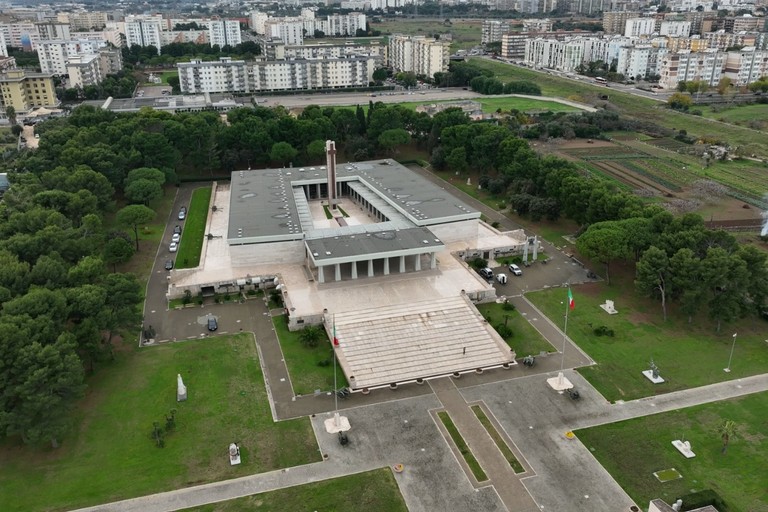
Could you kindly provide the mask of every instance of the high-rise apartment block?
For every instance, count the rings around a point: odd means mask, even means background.
[[[125,21],[125,29],[126,45],[130,47],[135,45],[140,46],[155,46],[159,55],[160,54],[162,45],[161,32],[164,26],[164,21],[161,15],[143,15],[141,16],[126,16]]]
[[[208,23],[209,41],[211,46],[218,45],[220,48],[226,45],[235,46],[242,43],[240,27],[239,21],[235,20],[212,20]]]
[[[393,34],[389,40],[388,62],[390,67],[396,72],[413,72],[418,75],[433,77],[435,73],[447,71],[450,53],[450,41],[437,40],[423,36],[410,36],[399,34]]]

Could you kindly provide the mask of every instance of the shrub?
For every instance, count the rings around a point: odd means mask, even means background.
[[[706,489],[701,491],[690,493],[680,497],[683,502],[682,512],[699,509],[705,507],[708,505],[714,506],[719,512],[727,512],[730,510],[721,497],[713,489]]]
[[[469,262],[469,266],[474,269],[478,270],[479,269],[486,268],[488,263],[485,259],[478,257],[476,257]]]
[[[514,333],[513,333],[512,329],[503,323],[499,323],[499,324],[495,326],[495,328],[498,334],[504,339],[512,337]]]
[[[594,334],[597,336],[603,336],[614,337],[615,333],[613,329],[611,329],[604,325],[601,325],[593,330]]]
[[[507,301],[505,301],[502,306],[502,309],[506,311],[513,311],[517,308],[513,304]]]
[[[190,290],[185,290],[182,302],[185,305],[191,303],[192,299],[192,295]]]
[[[331,365],[331,360],[327,359],[322,360],[318,361],[317,365],[320,367],[326,367]]]

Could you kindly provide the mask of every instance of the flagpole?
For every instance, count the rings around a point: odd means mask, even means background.
[[[334,356],[333,364],[334,368],[334,387],[333,391],[335,402],[335,416],[336,426],[339,426],[338,404],[337,381],[337,373],[336,350],[336,337],[335,316],[335,312],[333,315],[333,337],[332,344]]]
[[[564,328],[563,333],[564,333],[563,338],[563,345],[561,359],[561,366],[560,371],[562,372],[564,368],[565,352],[567,338],[567,334],[568,314],[571,304],[570,303],[570,288],[569,291],[569,299],[566,303],[565,316]]]

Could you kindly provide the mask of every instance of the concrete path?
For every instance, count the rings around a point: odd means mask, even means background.
[[[431,387],[447,412],[489,479],[486,485],[493,485],[507,509],[516,512],[532,512],[540,510],[525,488],[488,433],[452,382],[450,378],[442,378],[429,381]],[[472,474],[461,455],[457,453],[458,458],[468,475]]]

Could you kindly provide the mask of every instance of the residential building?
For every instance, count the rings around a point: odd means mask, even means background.
[[[233,46],[239,45],[242,41],[239,21],[235,20],[213,20],[209,22],[208,28],[209,34],[208,38],[211,46],[218,45],[220,48],[226,45]]]
[[[58,21],[62,23],[68,23],[72,31],[99,29],[101,29],[105,27],[108,21],[108,16],[106,12],[97,12],[79,11],[81,12],[59,13],[57,16]]]
[[[14,48],[20,48],[26,51],[33,51],[37,43],[40,39],[36,24],[28,21],[5,23],[0,23],[0,33],[2,33],[7,45]]]
[[[627,20],[639,17],[641,12],[635,11],[605,11],[603,14],[603,29],[606,34],[624,34]]]
[[[656,29],[656,22],[654,18],[631,18],[626,21],[624,33],[624,37],[634,37],[653,34]]]
[[[345,56],[372,56],[376,58],[380,67],[386,61],[387,47],[374,40],[369,43],[351,44],[344,43],[334,44],[325,44],[286,45],[280,40],[270,40],[262,43],[262,53],[268,61],[292,59],[304,59],[337,58]]]
[[[99,55],[95,54],[86,54],[84,55],[76,55],[69,57],[66,67],[67,74],[69,75],[69,87],[74,88],[83,88],[89,86],[95,86],[102,82],[106,75],[102,73],[101,63]]]
[[[126,44],[129,48],[134,45],[141,46],[155,46],[159,55],[161,52],[162,41],[161,36],[161,32],[164,25],[164,21],[161,15],[143,15],[141,16],[127,16],[125,20],[125,30]]]
[[[525,51],[525,64],[535,68],[542,68],[555,69],[560,71],[569,72],[575,71],[584,60],[584,41],[579,38],[571,40],[565,41],[550,40],[541,38],[527,40]]]
[[[346,55],[338,58],[330,57],[315,59],[296,59],[277,61],[258,61],[249,63],[223,58],[215,62],[194,61],[176,64],[179,71],[180,87],[183,93],[227,92],[234,93],[252,93],[258,91],[329,89],[367,86],[371,80],[378,58],[373,56]]]
[[[660,27],[659,34],[665,36],[680,37],[678,36],[687,37],[691,35],[691,22],[687,21],[662,21]]]
[[[553,29],[553,21],[548,18],[543,18],[539,19],[536,18],[532,19],[523,19],[523,32],[551,32]]]
[[[205,44],[209,43],[209,29],[201,29],[199,30],[170,31],[163,31],[160,33],[162,46],[175,43],[184,43]]]
[[[726,24],[726,30],[727,32],[730,25],[730,31],[735,33],[744,32],[755,32],[764,31],[766,28],[766,17],[754,17],[748,14],[742,16],[733,18],[727,18],[724,20]]]
[[[703,52],[692,52],[686,50],[673,53],[669,53],[660,58],[659,69],[659,85],[667,89],[675,89],[678,83],[682,81],[705,81],[711,86],[716,86],[722,77],[723,70],[726,62],[727,54],[716,50],[707,50]]]
[[[400,34],[394,34],[389,38],[388,64],[395,72],[410,71],[416,74],[431,77],[438,72],[444,72],[448,70],[450,42],[441,40],[437,40],[423,36],[408,36]]]
[[[663,48],[656,48],[649,44],[644,45],[626,46],[620,49],[617,61],[617,72],[622,74],[629,79],[635,80],[658,74],[659,56],[667,54],[667,50]]]
[[[58,105],[53,80],[51,74],[35,73],[30,73],[22,69],[11,69],[0,75],[0,92],[2,99],[3,110],[10,106],[14,107],[17,113],[24,113],[36,107],[53,106]]]
[[[482,26],[481,43],[485,44],[493,42],[499,42],[502,40],[502,36],[510,31],[510,26],[509,22],[502,20],[484,20]]]
[[[8,50],[6,41],[4,33],[0,30],[0,57],[5,58],[6,58],[10,55],[8,55]]]
[[[39,41],[37,49],[41,72],[59,75],[63,75],[67,73],[66,67],[69,59],[73,57],[87,54],[92,55],[97,53],[100,48],[106,46],[105,41],[75,40],[47,40],[45,41]]]
[[[728,52],[724,71],[724,75],[730,78],[736,86],[744,86],[759,80],[762,76],[768,76],[768,50],[759,50],[753,47],[745,47],[738,51]]]
[[[288,45],[299,45],[303,44],[304,38],[304,26],[302,21],[297,20],[295,21],[267,21],[264,25],[265,37],[271,39],[276,38],[281,40]]]
[[[70,39],[70,27],[68,24],[54,23],[36,23],[38,33],[40,40],[66,40]]]
[[[502,41],[501,56],[508,59],[521,60],[524,58],[526,41],[530,39],[537,38],[560,40],[564,40],[579,36],[592,34],[585,31],[579,31],[536,32],[511,32],[502,36]]]
[[[117,48],[104,47],[99,49],[98,53],[100,60],[101,71],[103,76],[119,73],[123,68],[123,59],[121,50]]]
[[[702,34],[702,38],[706,41],[709,48],[714,48],[722,50],[736,46],[756,46],[757,41],[759,34],[755,33],[742,33],[740,34],[728,33],[723,30],[715,32],[710,32]]]
[[[249,93],[251,90],[245,61],[237,60],[233,61],[230,57],[223,57],[216,61],[207,62],[196,60],[185,63],[178,63],[177,68],[179,72],[180,90],[184,93],[225,92]]]

